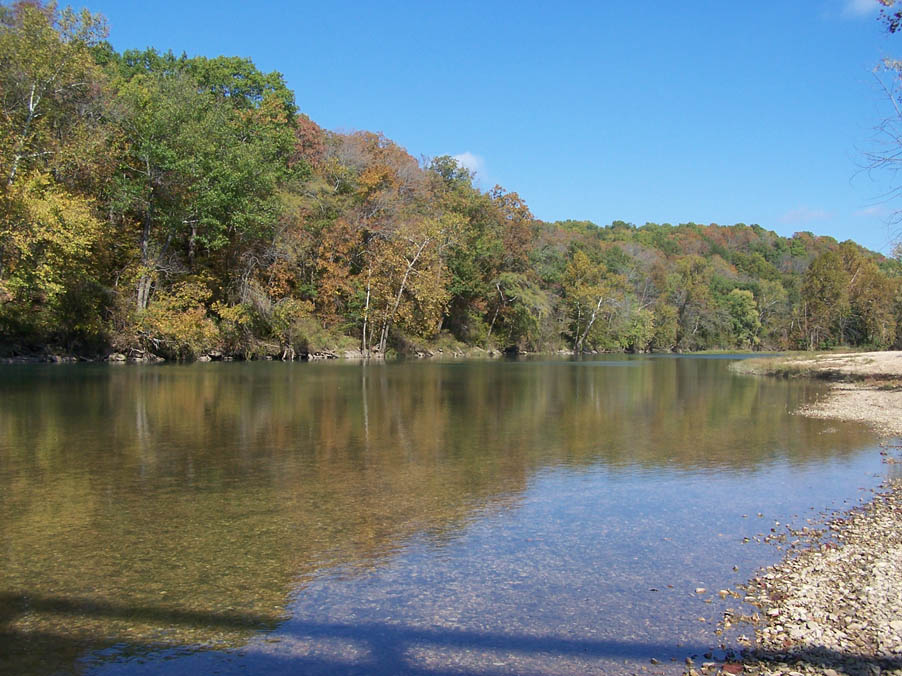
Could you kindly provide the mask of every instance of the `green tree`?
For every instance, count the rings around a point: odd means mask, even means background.
[[[851,303],[862,333],[862,342],[879,349],[889,348],[894,342],[897,329],[897,321],[894,309],[894,301],[900,285],[898,280],[891,280],[881,273],[874,262],[869,262],[861,272],[851,295]]]
[[[621,348],[629,352],[644,352],[650,347],[655,337],[654,313],[648,309],[640,308],[629,314],[622,330],[619,335],[619,343]]]
[[[753,293],[748,290],[736,288],[727,295],[727,304],[730,315],[732,330],[732,335],[738,347],[744,348],[757,346],[759,342],[759,334],[761,327],[758,310]]]
[[[668,275],[666,285],[666,300],[678,310],[678,330],[677,343],[681,348],[693,350],[709,347],[712,339],[718,332],[718,323],[717,309],[712,293],[711,285],[712,279],[711,268],[705,259],[697,255],[689,255],[678,259],[673,271]]]
[[[802,322],[801,327],[804,339],[809,349],[814,349],[841,340],[840,331],[840,322],[846,318],[850,312],[849,289],[849,276],[844,268],[841,256],[836,251],[829,251],[819,256],[812,262],[804,276],[802,287]]]
[[[291,121],[262,109],[241,112],[185,75],[136,74],[120,86],[116,97],[122,113],[119,122],[127,142],[113,206],[139,223],[138,242],[141,266],[136,275],[136,305],[140,311],[147,307],[153,288],[161,276],[176,273],[182,268],[197,270],[197,258],[216,253],[232,243],[247,246],[269,234],[277,219],[280,204],[276,188],[287,173],[280,129],[290,129]]]
[[[548,293],[522,273],[512,272],[503,272],[493,281],[497,294],[485,342],[491,344],[493,335],[504,337],[501,342],[504,349],[526,347],[537,350],[543,340],[543,329],[552,312],[552,301]]]
[[[651,347],[656,350],[663,351],[671,351],[676,347],[677,343],[679,328],[679,313],[677,308],[670,304],[662,301],[657,304],[654,308],[653,319],[653,335],[651,343]]]
[[[758,283],[756,291],[756,304],[758,308],[758,318],[764,335],[773,339],[778,335],[785,325],[785,320],[788,314],[789,299],[787,291],[781,282],[764,279]]]

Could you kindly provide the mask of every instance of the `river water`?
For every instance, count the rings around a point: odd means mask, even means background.
[[[718,650],[717,622],[726,606],[740,609],[741,601],[717,596],[783,554],[761,536],[865,500],[884,475],[874,436],[864,426],[810,419],[790,413],[825,392],[821,383],[736,376],[727,369],[730,358],[669,357],[448,363],[328,364],[247,363],[141,366],[8,366],[0,370],[0,673],[31,674],[561,674],[674,672],[686,657]]]

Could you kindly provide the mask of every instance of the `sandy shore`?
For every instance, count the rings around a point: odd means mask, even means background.
[[[881,674],[902,674],[902,485],[890,483],[866,506],[831,519],[825,540],[811,537],[810,545],[763,572],[744,587],[745,600],[758,608],[753,617],[755,637],[739,660],[703,670],[708,672],[798,675],[814,673],[827,675],[874,676]],[[902,351],[752,359],[734,365],[737,372],[777,375],[823,377],[835,381],[829,396],[799,413],[817,417],[861,421],[873,425],[885,438],[902,437]],[[888,442],[884,452],[887,462],[902,462],[900,447]],[[791,534],[804,539],[806,531]],[[696,669],[689,668],[686,673],[696,676]]]
[[[803,357],[754,358],[734,363],[733,370],[740,373],[789,377],[817,377],[834,381],[829,397],[803,409],[799,412],[813,417],[860,421],[870,424],[883,435],[889,437],[902,437],[902,351],[859,353],[833,353]]]

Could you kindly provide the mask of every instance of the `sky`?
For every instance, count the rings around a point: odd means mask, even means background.
[[[75,0],[108,18],[111,42],[117,50],[151,47],[190,55],[250,57],[261,71],[281,71],[302,112],[326,129],[380,131],[417,157],[451,155],[476,172],[477,185],[486,190],[497,184],[522,196],[538,219],[576,219],[596,222],[757,224],[787,236],[802,230],[854,241],[887,254],[902,236],[902,226],[893,220],[902,203],[884,198],[902,176],[863,170],[867,152],[879,149],[875,128],[894,111],[873,70],[884,58],[902,57],[902,35],[888,35],[878,20],[878,0],[833,0],[737,2],[531,1],[304,1],[169,0]]]

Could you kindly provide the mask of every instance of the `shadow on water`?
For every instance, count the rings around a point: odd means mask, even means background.
[[[217,659],[257,673],[343,673],[435,675],[494,672],[502,659],[511,667],[526,662],[541,674],[543,664],[555,673],[560,659],[647,662],[651,657],[706,652],[707,646],[609,640],[573,639],[561,636],[528,636],[458,629],[413,626],[380,622],[362,624],[290,621],[277,639],[263,639],[239,651],[211,653],[208,649],[215,646],[197,646],[198,653],[186,654],[178,643],[157,642],[131,643],[127,636],[84,636],[78,639],[62,634],[9,631],[10,622],[17,616],[32,613],[98,617],[157,623],[161,626],[190,625],[212,631],[219,629],[261,630],[273,627],[266,617],[228,613],[214,613],[153,607],[133,607],[82,599],[28,596],[7,593],[0,595],[0,673],[16,673],[23,668],[22,655],[30,652],[29,673],[54,673],[71,669],[77,660],[82,666],[103,668],[105,662],[126,657],[164,658],[149,667],[155,673],[182,673],[174,658],[180,655],[191,660]],[[322,655],[322,645],[342,646],[340,651]],[[77,659],[90,649],[96,652],[94,657]],[[71,658],[68,662],[53,658],[65,654]],[[190,671],[199,666],[193,662],[184,666]],[[52,646],[53,650],[47,653],[41,649]]]
[[[91,598],[71,598],[9,593],[1,593],[0,598],[0,674],[51,674],[77,672],[76,663],[85,653],[127,643],[129,654],[140,654],[181,645],[177,639],[179,626],[200,629],[204,635],[215,636],[217,631],[230,636],[249,636],[251,632],[270,629],[276,625],[270,617],[224,612],[182,610],[162,607],[120,605]],[[130,630],[136,625],[157,626],[158,641],[135,642]],[[118,633],[100,634],[84,627],[85,618],[104,620],[104,627],[117,626]],[[57,619],[53,624],[41,621],[49,617]],[[59,631],[47,630],[55,625]]]
[[[128,656],[150,658],[157,654],[165,660],[147,665],[153,673],[190,673],[200,667],[195,660],[217,660],[216,672],[228,671],[230,667],[259,673],[350,674],[438,676],[497,672],[498,667],[527,668],[533,673],[560,673],[561,662],[574,658],[584,665],[598,660],[624,665],[623,671],[631,671],[654,656],[699,654],[707,651],[709,646],[609,640],[572,639],[560,636],[528,636],[443,628],[428,628],[386,623],[337,623],[292,621],[277,639],[264,640],[241,651],[211,654],[201,651],[187,656],[189,663],[178,665],[178,646],[162,643],[128,644]],[[250,615],[183,610],[175,611],[160,607],[131,607],[88,600],[6,594],[0,595],[0,673],[15,673],[7,667],[22,668],[20,653],[32,652],[30,673],[54,673],[71,669],[74,662],[60,662],[51,656],[66,653],[74,657],[88,650],[121,644],[127,637],[85,637],[80,640],[54,633],[21,633],[7,629],[14,616],[32,612],[98,616],[181,625],[197,625],[209,630],[219,628],[260,630],[272,625],[267,618]],[[841,653],[815,645],[805,650],[787,654],[760,652],[752,656],[774,669],[835,669],[851,674],[864,674],[902,668],[902,658],[882,658],[868,653]],[[122,650],[102,651],[93,659],[82,661],[84,667],[117,667],[104,661],[124,657]],[[341,651],[325,655],[310,646],[341,645]],[[664,664],[651,670],[675,672],[683,665]],[[54,646],[50,654],[40,651],[44,646]]]
[[[409,676],[446,676],[468,674],[475,676],[499,672],[499,668],[506,667],[505,671],[517,673],[521,663],[528,663],[528,673],[561,673],[560,662],[570,656],[579,657],[583,663],[600,660],[618,663],[617,667],[607,666],[577,673],[633,674],[637,672],[679,674],[685,667],[681,664],[664,664],[648,667],[648,655],[678,651],[687,648],[663,644],[640,644],[616,641],[570,641],[562,639],[482,634],[467,632],[410,630],[403,628],[336,626],[311,627],[311,633],[360,641],[372,647],[368,660],[350,664],[316,656],[261,655],[254,660],[252,669],[269,674],[370,674],[374,676],[402,675]],[[833,669],[854,676],[865,676],[902,667],[902,659],[881,659],[870,655],[814,649],[811,653],[787,658],[779,656],[760,656],[775,672],[788,667],[794,671]],[[474,664],[455,663],[443,665],[417,664],[410,658],[409,647],[416,644],[500,653],[508,656],[505,662],[486,654]],[[702,651],[700,647],[689,646],[687,650]]]
[[[62,614],[88,614],[96,616],[173,624],[179,624],[244,629],[257,629],[272,627],[272,618],[223,612],[208,612],[170,609],[163,607],[131,607],[89,599],[42,597],[4,593],[0,595],[0,623],[7,627],[14,617],[27,612]]]

